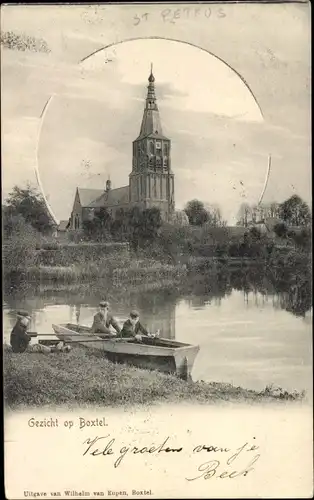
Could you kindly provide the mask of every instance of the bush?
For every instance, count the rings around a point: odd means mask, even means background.
[[[14,225],[9,237],[5,239],[3,249],[3,264],[5,273],[9,273],[12,271],[18,271],[27,269],[28,267],[36,265],[38,261],[38,252],[36,248],[41,241],[40,234],[29,224],[27,224],[22,216],[14,216]]]
[[[127,243],[90,243],[66,244],[58,244],[54,246],[50,244],[43,246],[40,252],[40,260],[41,264],[45,265],[66,266],[76,264],[86,266],[93,262],[96,265],[101,264],[105,258],[112,256],[127,257],[129,252]]]
[[[249,231],[250,236],[257,240],[259,240],[260,239],[262,235],[261,236],[261,231],[256,227],[252,227]]]
[[[288,231],[287,227],[285,223],[281,222],[282,223],[277,223],[274,227],[274,231],[277,236],[281,238],[285,238],[287,235],[287,231]]]

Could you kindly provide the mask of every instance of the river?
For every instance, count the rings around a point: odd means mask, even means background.
[[[298,289],[291,299],[291,287],[289,283],[277,290],[266,276],[259,277],[258,282],[238,274],[235,278],[221,276],[217,279],[195,280],[192,285],[181,290],[150,292],[115,290],[103,284],[70,292],[66,287],[55,290],[55,285],[44,285],[32,291],[5,293],[3,306],[4,342],[8,342],[10,331],[15,321],[15,311],[20,308],[27,309],[32,315],[31,330],[43,333],[51,333],[51,323],[78,322],[90,326],[100,299],[109,299],[112,310],[118,318],[124,319],[133,307],[140,311],[142,321],[152,331],[160,330],[162,336],[199,345],[200,349],[192,373],[193,380],[199,380],[229,383],[242,387],[260,390],[271,384],[289,390],[302,390],[311,391],[312,377],[312,311],[308,293]]]

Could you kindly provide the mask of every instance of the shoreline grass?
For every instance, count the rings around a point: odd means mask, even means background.
[[[223,383],[185,382],[174,376],[153,371],[143,370],[126,365],[115,364],[105,359],[101,353],[81,347],[74,347],[70,353],[55,353],[46,355],[33,353],[13,354],[9,345],[4,347],[4,404],[7,409],[14,410],[27,407],[102,407],[144,405],[153,405],[163,403],[178,403],[182,402],[207,404],[228,403],[264,403],[304,401],[305,392],[288,392],[281,389],[274,389],[270,386],[259,392]]]

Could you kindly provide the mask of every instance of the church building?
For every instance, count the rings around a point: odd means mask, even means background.
[[[156,207],[160,209],[163,221],[170,221],[175,214],[174,189],[174,175],[171,168],[171,141],[163,134],[155,90],[155,79],[151,68],[145,106],[139,135],[133,142],[132,166],[128,185],[113,189],[109,178],[104,189],[93,189],[77,188],[72,211],[68,227],[71,230],[81,230],[83,221],[92,219],[96,210],[105,207],[114,218],[117,210],[122,208],[126,210],[135,207],[146,209]]]

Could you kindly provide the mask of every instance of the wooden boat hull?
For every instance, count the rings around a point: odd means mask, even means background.
[[[191,373],[195,359],[200,347],[168,339],[160,338],[143,338],[143,342],[139,343],[132,339],[112,338],[102,339],[95,334],[95,342],[89,328],[80,325],[64,324],[62,325],[52,325],[55,333],[57,337],[66,342],[76,342],[86,347],[103,351],[105,355],[110,361],[118,363],[126,363],[141,368],[155,370],[170,374],[175,374],[181,378],[187,380],[191,378]]]

